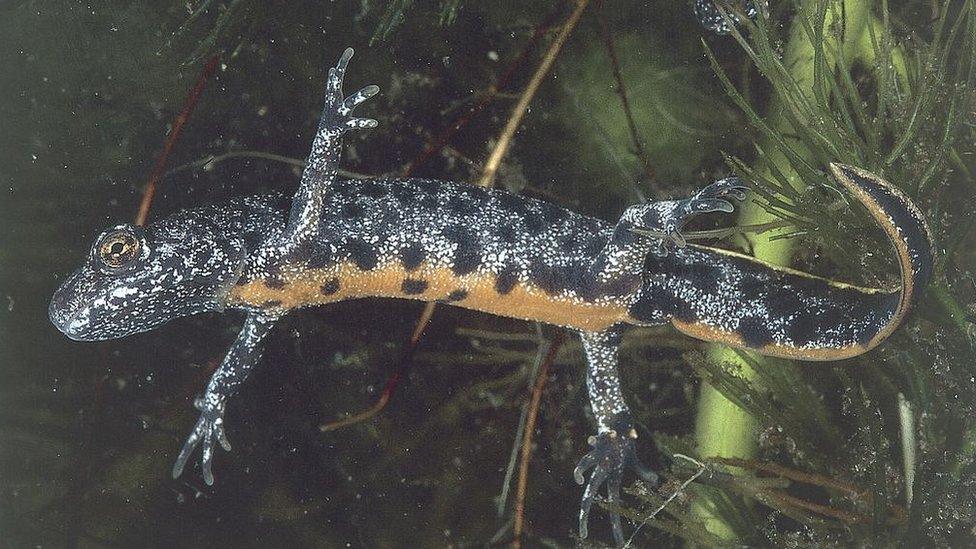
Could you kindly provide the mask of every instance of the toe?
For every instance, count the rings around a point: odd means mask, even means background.
[[[579,485],[584,484],[585,480],[584,474],[597,463],[597,458],[591,453],[590,453],[581,458],[573,472],[574,478]]]
[[[734,206],[727,200],[716,198],[695,199],[691,205],[691,210],[695,213],[707,213],[719,211],[729,213],[734,211]]]

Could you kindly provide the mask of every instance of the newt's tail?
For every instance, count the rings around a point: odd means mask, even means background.
[[[638,322],[665,315],[677,329],[693,337],[757,351],[766,355],[809,360],[836,360],[859,355],[877,346],[901,324],[930,278],[933,259],[933,246],[929,231],[920,211],[904,194],[876,175],[854,167],[832,164],[831,170],[836,179],[866,208],[885,232],[895,249],[901,272],[900,288],[888,290],[859,287],[825,279],[791,269],[768,265],[748,256],[720,249],[692,245],[676,251],[677,259],[649,257],[645,285],[640,299],[630,308],[630,315]]]
[[[933,264],[933,239],[921,211],[902,192],[880,177],[859,168],[833,163],[830,167],[834,177],[865,206],[884,231],[895,249],[901,272],[901,285],[898,305],[892,322],[891,331],[901,323],[930,280]],[[890,331],[878,336],[871,347],[875,346],[888,335]]]

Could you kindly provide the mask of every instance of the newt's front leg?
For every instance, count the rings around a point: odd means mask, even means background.
[[[247,318],[240,332],[217,371],[212,376],[204,394],[196,400],[195,405],[201,413],[196,425],[183,446],[172,470],[174,479],[180,476],[193,450],[202,442],[201,468],[204,480],[208,485],[212,485],[214,480],[211,467],[214,448],[217,441],[228,452],[231,448],[225,432],[223,418],[227,401],[239,388],[255,365],[260,362],[263,351],[263,341],[273,327],[278,317],[267,316],[260,313],[252,313]]]
[[[342,147],[342,138],[348,130],[376,127],[377,121],[373,119],[352,117],[352,110],[380,91],[378,86],[370,85],[347,97],[343,97],[342,84],[348,64],[353,55],[353,48],[346,48],[336,66],[329,70],[323,111],[301,180],[293,201],[285,237],[286,244],[297,245],[302,241],[313,241],[317,232],[325,196],[337,176]]]
[[[642,479],[651,484],[657,484],[657,475],[642,464],[635,453],[635,442],[637,435],[629,409],[623,399],[617,367],[617,357],[620,340],[620,332],[614,329],[601,332],[580,332],[587,361],[587,385],[592,409],[598,424],[598,433],[590,439],[591,451],[580,460],[573,474],[578,484],[586,484],[582,499],[579,520],[580,538],[586,538],[588,534],[588,517],[594,499],[601,487],[606,484],[610,502],[619,503],[623,474],[627,468],[634,469]],[[623,531],[619,514],[611,513],[614,540],[617,546],[623,545]],[[588,483],[583,475],[592,468]]]

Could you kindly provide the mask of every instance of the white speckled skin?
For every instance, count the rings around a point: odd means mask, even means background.
[[[636,205],[627,209],[615,226],[541,201],[466,185],[418,179],[337,180],[343,133],[376,125],[373,120],[350,117],[353,109],[378,91],[372,85],[343,100],[341,82],[352,51],[347,50],[329,76],[324,111],[299,188],[291,203],[279,196],[263,195],[181,212],[143,228],[120,224],[97,237],[87,261],[55,292],[49,317],[60,330],[75,340],[111,339],[147,330],[174,318],[231,306],[248,311],[247,321],[196,405],[202,413],[173,467],[178,476],[197,445],[201,445],[203,479],[212,484],[211,464],[216,443],[229,450],[223,424],[224,406],[262,356],[262,343],[278,318],[293,308],[370,295],[444,301],[464,307],[563,325],[580,332],[588,362],[587,386],[599,430],[573,475],[586,486],[579,519],[582,537],[595,493],[605,484],[611,499],[617,499],[624,471],[631,468],[651,483],[656,477],[638,462],[633,446],[637,435],[616,374],[619,333],[627,326],[669,323],[692,336],[777,355],[818,361],[853,356],[876,346],[902,319],[928,278],[932,263],[931,241],[920,213],[904,196],[880,178],[854,168],[832,165],[833,176],[865,205],[893,242],[902,268],[902,286],[897,292],[858,288],[775,267],[727,251],[685,244],[679,230],[695,214],[732,211],[732,200],[743,200],[744,189],[735,177],[716,182],[689,199]],[[611,513],[615,541],[622,542],[620,517]],[[312,280],[313,296],[293,289]],[[241,298],[244,287],[266,300]],[[662,236],[638,234],[644,229]]]

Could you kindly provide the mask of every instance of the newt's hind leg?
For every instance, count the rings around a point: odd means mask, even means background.
[[[711,212],[733,212],[733,206],[729,199],[744,200],[746,189],[738,178],[730,177],[711,184],[688,199],[653,202],[635,205],[627,208],[616,225],[609,241],[590,266],[589,276],[594,285],[594,296],[615,299],[636,299],[642,282],[645,261],[649,253],[665,255],[674,247],[683,247],[686,242],[680,231],[688,221],[698,215]]]
[[[683,247],[687,244],[680,231],[686,223],[698,215],[715,212],[730,213],[735,209],[730,199],[741,201],[745,200],[747,189],[737,177],[729,177],[710,184],[691,197],[683,200],[663,201],[632,206],[626,210],[620,220],[629,223],[633,232],[660,238],[658,253],[665,254],[674,247]]]
[[[592,409],[598,423],[598,433],[589,440],[592,449],[579,462],[573,473],[577,483],[586,485],[582,499],[579,518],[580,538],[586,538],[588,533],[587,523],[590,510],[595,496],[605,483],[610,502],[619,503],[623,474],[627,468],[633,469],[646,483],[657,484],[657,476],[640,462],[635,451],[635,442],[637,435],[630,412],[623,398],[617,368],[617,357],[620,340],[620,332],[614,329],[601,332],[580,332],[587,361],[587,385]],[[611,513],[614,540],[617,546],[623,545],[623,531],[619,514]],[[588,482],[583,476],[591,469]]]
[[[343,97],[342,86],[344,75],[353,53],[352,48],[346,48],[336,66],[330,69],[326,86],[325,105],[298,190],[293,200],[285,238],[294,245],[297,240],[310,240],[314,238],[326,194],[338,173],[343,134],[352,129],[372,128],[377,125],[376,120],[351,116],[353,109],[380,91],[376,85],[370,85],[347,97]]]

